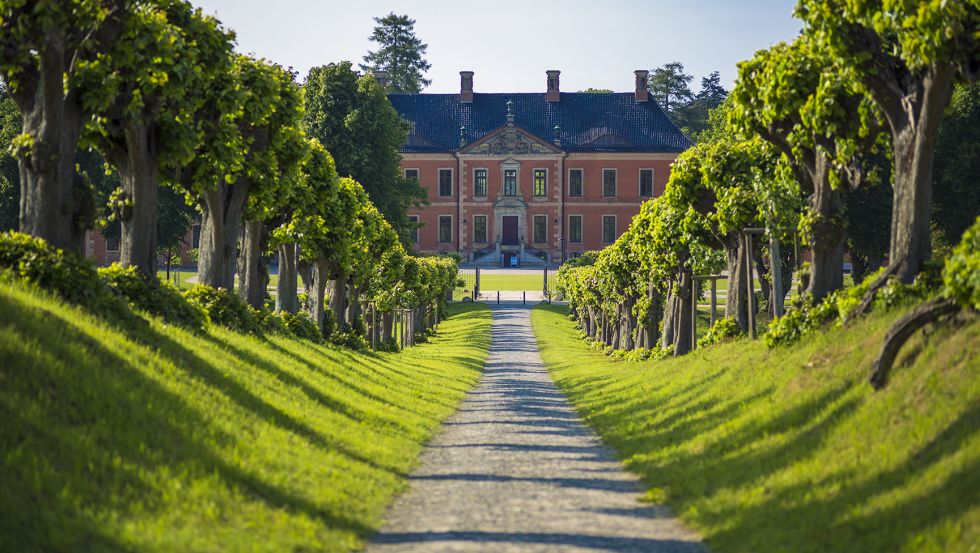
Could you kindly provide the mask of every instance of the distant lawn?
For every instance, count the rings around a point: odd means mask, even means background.
[[[169,282],[178,286],[181,288],[189,288],[193,286],[193,283],[188,282],[188,279],[197,275],[197,271],[187,270],[172,269],[170,270]],[[157,271],[157,276],[160,281],[168,281],[167,271],[164,269]]]
[[[12,284],[0,283],[0,480],[0,551],[349,551],[358,549],[380,524],[387,504],[402,489],[424,443],[478,380],[488,349],[490,317],[485,305],[460,305],[431,341],[398,354],[357,353],[276,336],[261,339],[218,329],[200,336],[152,321],[144,328],[111,328],[85,313]]]
[[[743,341],[702,350],[680,358],[639,363],[619,362],[597,352],[581,341],[562,307],[539,305],[531,315],[544,360],[556,382],[586,419],[625,461],[628,468],[644,477],[650,501],[667,501],[683,519],[702,533],[712,550],[720,553],[795,552],[976,552],[980,537],[980,320],[941,327],[925,338],[917,336],[907,345],[887,388],[876,394],[866,382],[871,361],[880,349],[883,333],[902,313],[877,314],[850,327],[813,335],[792,349],[768,350],[761,341]]]
[[[543,278],[543,273],[531,274],[510,274],[490,273],[482,272],[480,278],[480,286],[482,291],[542,291],[544,283]],[[472,271],[461,275],[465,283],[464,289],[472,290],[475,279]],[[554,270],[549,272],[549,285],[554,286]]]

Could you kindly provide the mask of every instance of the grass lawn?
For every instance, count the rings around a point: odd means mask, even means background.
[[[171,269],[169,282],[174,283],[180,288],[184,289],[192,287],[194,285],[188,282],[189,278],[197,275],[197,271]],[[162,281],[167,281],[167,271],[165,269],[157,271],[157,278]]]
[[[500,274],[483,272],[480,276],[480,283],[481,291],[519,291],[523,290],[534,291],[543,291],[543,273],[531,274]],[[460,274],[465,283],[464,289],[473,290],[475,278],[472,272]],[[550,286],[554,286],[554,270],[549,272]]]
[[[479,378],[489,343],[490,312],[480,304],[459,306],[431,341],[398,354],[359,353],[273,336],[263,339],[217,329],[200,336],[151,320],[145,328],[112,328],[88,314],[14,284],[0,283],[0,510],[0,551],[349,551],[360,548],[379,524],[392,496],[406,488],[406,478],[424,444]]]
[[[697,351],[683,358],[637,363],[617,361],[596,352],[579,339],[563,307],[539,305],[531,315],[543,358],[557,383],[587,421],[648,485],[647,500],[667,503],[718,552],[976,552],[980,537],[980,320],[940,328],[907,344],[886,389],[875,393],[866,382],[871,361],[880,348],[883,334],[901,312],[875,315],[852,326],[814,335],[795,347],[769,351],[761,341],[741,341]]]

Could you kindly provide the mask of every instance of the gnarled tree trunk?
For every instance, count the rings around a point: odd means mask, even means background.
[[[345,306],[347,283],[347,275],[336,270],[330,291],[330,308],[335,317],[339,331],[346,332],[348,327],[345,315]]]
[[[742,333],[748,332],[748,308],[746,263],[750,257],[746,255],[744,241],[739,239],[739,235],[734,232],[725,237],[724,241],[726,260],[726,265],[728,274],[725,317],[733,317]]]
[[[239,236],[242,229],[242,218],[249,187],[245,179],[240,179],[233,185],[221,184],[216,189],[207,190],[204,194],[198,276],[201,283],[217,288],[233,289]]]
[[[20,231],[43,239],[53,246],[78,253],[83,251],[85,229],[91,228],[94,217],[94,201],[90,192],[75,172],[75,154],[83,124],[81,108],[64,98],[61,64],[47,60],[48,56],[63,54],[59,51],[48,52],[46,48],[41,57],[41,72],[50,73],[41,78],[33,96],[13,95],[21,111],[23,132],[31,136],[33,143],[28,151],[19,152],[20,191],[19,222]]]
[[[157,203],[159,183],[159,147],[156,127],[153,123],[131,120],[122,125],[121,132],[125,146],[111,150],[107,156],[119,172],[123,193],[119,199],[127,202],[124,207],[114,206],[114,212],[121,223],[120,262],[123,266],[133,266],[147,278],[156,278],[157,258],[156,246],[157,240]]]
[[[245,222],[241,251],[238,262],[239,294],[245,302],[255,308],[260,308],[264,305],[267,294],[268,272],[261,259],[267,240],[264,225],[260,220],[250,220]]]
[[[295,243],[281,244],[278,249],[279,269],[279,279],[277,283],[276,311],[295,313],[299,311],[298,292],[297,248]]]
[[[812,258],[810,276],[807,292],[813,295],[814,301],[820,301],[827,295],[843,286],[843,257],[846,235],[842,207],[841,192],[832,188],[830,180],[831,162],[824,153],[818,153],[813,178],[814,191],[810,199],[810,212],[816,219],[810,230],[811,235],[807,238],[811,246]]]
[[[318,326],[322,334],[326,337],[325,314],[324,306],[326,299],[326,290],[330,275],[331,269],[330,264],[324,256],[320,255],[314,262],[311,277],[311,283],[307,309],[311,318]]]

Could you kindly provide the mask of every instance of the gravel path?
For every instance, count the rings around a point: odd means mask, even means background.
[[[411,477],[411,490],[397,500],[389,511],[386,524],[367,551],[374,553],[403,552],[531,552],[556,551],[705,552],[696,535],[683,527],[665,508],[638,502],[641,489],[636,477],[626,473],[614,456],[581,421],[565,397],[556,388],[542,364],[530,326],[529,309],[518,305],[494,306],[490,356],[482,380],[423,453],[420,467]]]

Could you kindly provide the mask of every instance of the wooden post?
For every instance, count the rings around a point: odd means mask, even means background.
[[[717,317],[717,279],[713,278],[711,280],[711,300],[710,323],[712,326],[715,324]]]
[[[691,351],[695,350],[697,346],[697,322],[698,306],[697,299],[698,283],[699,281],[692,273],[691,286],[692,319],[691,326]]]
[[[475,269],[474,297],[474,302],[479,298],[480,282],[480,275],[481,271],[479,265]]]
[[[371,314],[371,343],[373,351],[377,351],[377,346],[379,327],[378,321],[376,300],[372,300],[370,312]]]
[[[774,313],[775,317],[781,317],[783,314],[783,297],[781,279],[781,261],[779,240],[772,236],[770,238],[770,252],[772,271],[772,285],[773,289],[771,295],[774,301]]]
[[[755,316],[755,305],[753,276],[752,259],[752,241],[751,234],[744,232],[745,248],[745,256],[746,272],[748,293],[747,302],[748,318],[747,318],[751,338],[756,339]]]
[[[548,294],[548,269],[546,265],[543,269],[543,293],[546,298]]]

